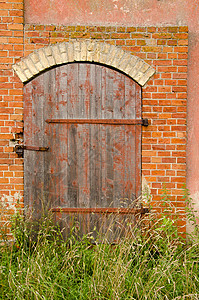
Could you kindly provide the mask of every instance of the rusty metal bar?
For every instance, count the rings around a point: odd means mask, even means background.
[[[24,150],[37,151],[48,151],[49,147],[44,147],[30,146],[25,146],[24,144],[23,148]]]
[[[150,212],[148,208],[142,208],[138,209],[134,208],[78,208],[54,207],[56,208],[51,208],[52,213],[53,212],[64,213],[72,213],[87,214],[91,213],[104,214],[143,214]]]
[[[24,151],[24,150],[37,151],[48,151],[49,149],[49,147],[42,147],[32,146],[20,145],[16,145],[14,150],[19,156],[23,157]]]
[[[46,122],[49,123],[55,123],[78,124],[96,124],[113,125],[139,125],[148,126],[148,119],[47,119]]]
[[[20,149],[34,151],[48,151],[49,147],[44,147],[32,146],[22,145],[18,145],[17,144],[16,149]]]

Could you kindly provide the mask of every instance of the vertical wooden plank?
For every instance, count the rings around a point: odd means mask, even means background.
[[[107,199],[107,206],[113,207],[114,206],[113,202],[114,198],[113,197],[114,185],[114,181],[113,160],[113,155],[114,139],[113,130],[112,126],[106,126],[106,165],[105,163],[106,169],[106,177],[107,191],[106,195]],[[113,101],[114,85],[114,77],[113,70],[108,70],[106,67],[105,71],[106,81],[106,92],[105,113],[105,117],[106,119],[113,118],[114,105]]]
[[[78,195],[79,191],[78,184],[78,166],[77,161],[78,157],[77,140],[77,126],[79,126],[75,124],[73,125],[68,125],[68,151],[67,149],[68,155],[68,191],[69,207],[79,207],[79,199]],[[68,67],[67,88],[68,100],[68,118],[78,118],[79,107],[78,106],[78,81],[79,75],[78,77],[79,65],[77,64],[69,64]]]
[[[35,80],[33,86],[33,90],[32,113],[32,130],[33,128],[32,143],[30,143],[34,146],[43,146],[43,129],[44,127],[43,120],[44,98],[42,85],[43,83],[43,76],[39,79]],[[36,200],[36,210],[33,212],[38,216],[43,209],[45,201],[44,184],[44,155],[40,152],[32,151],[31,155],[32,157],[32,162],[34,162],[34,170],[35,172],[33,178],[35,187],[33,191],[35,202]],[[29,151],[24,151],[27,152]]]
[[[120,207],[125,205],[126,200],[124,196],[125,178],[125,166],[124,162],[125,156],[125,133],[124,126],[120,125],[118,126],[112,126],[113,150],[113,156],[114,166],[113,164],[114,176],[113,203],[115,207]],[[125,114],[125,85],[124,76],[120,73],[114,71],[113,94],[113,119],[120,119],[124,118]]]
[[[136,155],[135,159],[136,185],[136,197],[140,196],[141,192],[141,134],[142,130],[141,126],[135,126],[136,128],[136,147],[135,151]],[[137,119],[141,119],[142,115],[141,110],[141,88],[136,82],[135,84],[135,90],[136,100],[135,115]]]
[[[126,197],[129,201],[129,205],[131,205],[132,201],[134,201],[136,196],[135,193],[136,178],[135,165],[135,126],[137,126],[138,125],[134,125],[132,126],[124,126],[125,128],[125,176],[126,184],[125,191]],[[128,119],[135,119],[135,83],[130,79],[126,77],[125,80],[125,118]]]
[[[89,207],[90,201],[90,151],[89,147],[90,143],[90,129],[88,124],[79,124],[77,127],[77,141],[76,139],[77,147],[77,158],[78,180],[78,207]],[[78,63],[78,99],[76,105],[77,117],[81,119],[88,119],[90,115],[90,65],[81,63]],[[86,230],[90,231],[90,215],[85,215],[80,214],[76,217],[80,225],[80,235],[86,234]]]
[[[54,160],[56,160],[57,174],[58,183],[59,187],[59,195],[57,195],[57,200],[59,197],[59,206],[68,206],[68,196],[67,198],[68,190],[68,152],[67,154],[68,146],[68,128],[67,124],[54,124],[56,128],[56,140],[55,138],[56,143],[54,148],[56,149]],[[55,115],[58,119],[67,118],[68,116],[68,110],[67,87],[67,81],[68,77],[67,74],[68,67],[65,65],[58,68],[56,68],[55,78],[56,84],[56,108]]]
[[[90,147],[90,180],[91,184],[90,185],[91,193],[90,200],[91,198],[90,207],[101,207],[101,179],[102,181],[101,174],[101,126],[93,124],[94,125],[90,125],[90,134],[91,138]],[[101,67],[96,65],[90,65],[91,70],[90,75],[90,82],[91,86],[90,91],[90,119],[101,119]]]
[[[107,179],[106,181],[107,175],[107,170],[106,153],[107,149],[106,148],[106,126],[102,125],[100,125],[100,134],[101,140],[100,138],[101,148],[101,175],[101,203],[100,201],[101,207],[108,207],[107,194]],[[102,74],[100,75],[101,81],[101,118],[104,119],[106,118],[106,97],[107,99],[106,90],[106,69],[105,67],[101,67],[100,71],[98,71]]]
[[[89,181],[90,173],[90,151],[89,147],[90,143],[90,129],[88,124],[79,124],[77,127],[77,146],[78,152],[77,150],[78,176],[78,181],[79,195],[78,193],[79,201],[79,207],[89,207],[90,201],[90,179]],[[78,118],[83,119],[88,119],[90,115],[90,65],[84,64],[79,63],[78,76],[79,77],[78,82],[79,86],[78,87],[78,103],[77,101]]]
[[[67,90],[68,70],[68,65],[64,65],[55,69],[55,76],[56,88],[56,100],[55,98],[56,109],[53,114],[53,117],[56,118],[60,119],[64,118],[68,118],[68,107]]]
[[[24,86],[24,144],[28,145],[32,143],[32,85],[30,81],[29,83]],[[33,165],[31,154],[30,152],[25,151],[24,156],[24,205],[25,207],[29,206],[33,206],[33,193],[34,185],[32,181],[30,170],[32,163]],[[33,169],[34,171],[34,166]]]
[[[106,207],[110,206],[112,201],[112,197],[110,197],[110,190],[112,183],[112,179],[110,178],[111,158],[111,151],[112,151],[110,143],[110,138],[111,136],[110,131],[110,127],[108,126],[101,125],[101,133],[102,141],[101,139],[102,145],[101,149],[102,153],[102,184],[103,198],[102,207]],[[101,74],[102,82],[102,93],[101,91],[102,97],[102,118],[106,119],[111,118],[112,118],[112,114],[113,110],[111,106],[111,95],[112,91],[110,81],[107,77],[107,69],[104,67],[102,67],[102,76]]]
[[[56,69],[53,69],[43,74],[44,78],[44,84],[43,89],[44,87],[45,103],[45,112],[43,116],[45,124],[45,130],[44,134],[46,138],[46,143],[49,147],[49,151],[45,153],[45,185],[46,195],[51,203],[47,206],[53,207],[51,206],[60,206],[60,192],[59,175],[58,177],[59,171],[59,160],[57,156],[59,152],[57,148],[60,143],[59,143],[58,125],[52,126],[51,124],[47,124],[45,121],[48,118],[53,118],[57,113],[57,97],[56,88],[57,84],[56,79]]]
[[[28,115],[25,116],[25,124],[24,122],[25,133],[24,135],[25,143],[31,143],[28,145],[37,146],[43,146],[44,140],[44,134],[43,136],[44,128],[43,116],[44,110],[44,104],[43,81],[43,76],[41,76],[40,79],[36,78],[33,83],[27,84],[32,87],[29,89],[30,93],[26,96],[31,98],[28,101],[25,95],[24,108],[25,106],[25,111]],[[24,157],[25,173],[25,203],[29,203],[30,206],[34,208],[33,215],[35,218],[39,217],[45,204],[44,177],[44,153],[40,152],[31,151],[25,151]],[[26,135],[26,131],[30,133]]]

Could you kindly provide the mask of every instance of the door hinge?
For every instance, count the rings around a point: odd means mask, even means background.
[[[42,147],[32,146],[20,145],[16,145],[14,150],[17,154],[19,157],[23,157],[24,151],[24,150],[35,151],[48,151],[49,149],[49,147]]]

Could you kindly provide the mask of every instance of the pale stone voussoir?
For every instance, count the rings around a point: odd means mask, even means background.
[[[97,62],[98,63],[100,59],[100,52],[101,52],[103,48],[103,44],[101,43],[96,43],[93,53],[92,61],[95,62]]]
[[[27,66],[23,59],[19,62],[19,64],[20,66],[23,71],[25,71],[27,68]]]
[[[130,77],[134,78],[136,75],[140,70],[145,62],[143,60],[139,59],[137,62],[129,72],[130,73],[128,73]],[[136,79],[135,81],[137,81]]]
[[[26,59],[26,64],[29,69],[33,75],[36,75],[38,72],[36,68],[35,69],[35,65],[29,57]]]
[[[26,77],[30,79],[31,78],[34,76],[30,71],[31,70],[27,69],[24,71],[24,73],[26,76]]]
[[[67,42],[63,42],[52,45],[36,50],[26,57],[22,58],[20,62],[16,63],[13,68],[23,83],[26,82],[43,71],[51,67],[71,62],[80,61],[99,63],[115,68],[125,73],[142,86],[144,86],[148,80],[152,77],[156,70],[143,60],[133,55],[127,51],[122,50],[122,47],[111,45],[107,43],[91,40],[77,40],[79,39]]]
[[[130,60],[132,55],[129,53],[125,53],[125,55],[123,57],[120,61],[118,68],[119,69],[122,71],[124,71],[126,68]]]
[[[49,63],[47,59],[43,48],[42,48],[37,51],[37,52],[40,59],[42,66],[43,64],[44,70],[50,67]]]
[[[88,42],[87,40],[87,61],[88,61],[92,62],[93,52],[95,47],[95,43],[93,41],[89,40]]]
[[[14,64],[16,65],[13,65],[13,70],[15,71],[22,82],[26,82],[28,79],[25,74],[24,74],[22,70],[18,64]]]
[[[18,64],[20,67],[23,73],[28,79],[34,76],[33,75],[33,74],[29,69],[27,65],[25,60],[23,58]]]
[[[36,51],[34,52],[31,54],[30,53],[30,57],[35,66],[39,73],[40,72],[44,70],[44,68],[42,64],[39,56],[37,52]],[[25,59],[24,60],[25,62]]]
[[[134,57],[136,56],[131,56],[131,57],[124,71],[126,74],[130,74],[129,73],[134,67],[139,59],[140,58]]]
[[[148,82],[155,73],[155,68],[154,70],[151,66],[143,75],[141,79],[140,80],[140,85],[143,86]]]
[[[67,46],[68,53],[67,51],[68,57],[68,62],[73,62],[74,60],[74,42],[70,42],[69,44],[68,42],[68,48]]]
[[[68,56],[67,45],[64,41],[63,43],[60,43],[59,46],[60,53],[62,61],[62,63],[67,63],[68,61]]]
[[[113,61],[112,62],[112,66],[116,68],[118,68],[121,60],[122,60],[123,57],[125,53],[123,50],[120,50],[119,52],[118,50],[115,56]]]
[[[107,56],[110,52],[111,45],[109,44],[101,44],[103,45],[99,54],[99,62],[103,64],[105,64],[107,59]]]
[[[112,62],[113,62],[115,57],[117,54],[117,53],[119,50],[117,47],[113,46],[112,45],[109,55],[107,57],[106,64],[109,65],[109,63],[112,67]]]
[[[44,50],[45,55],[48,61],[50,67],[56,65],[56,63],[52,54],[52,51],[51,46],[47,46],[49,47],[45,47]]]
[[[87,61],[87,43],[85,41],[81,41],[81,49],[80,60],[83,61]]]
[[[140,67],[140,72],[142,72],[144,74],[150,67],[150,65],[145,62],[141,68]]]
[[[59,52],[59,47],[56,43],[55,45],[51,46],[52,54],[54,58],[56,65],[62,64],[62,60],[60,50]]]

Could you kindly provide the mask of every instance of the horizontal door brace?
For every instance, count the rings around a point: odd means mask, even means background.
[[[94,213],[101,214],[99,213],[106,214],[144,214],[149,212],[149,209],[147,208],[73,208],[59,207],[58,207],[51,208],[51,211],[57,213],[78,213],[83,214]]]
[[[94,124],[113,125],[139,125],[148,126],[148,119],[47,119],[46,122],[49,123],[56,123],[61,124],[59,123],[72,124]]]

